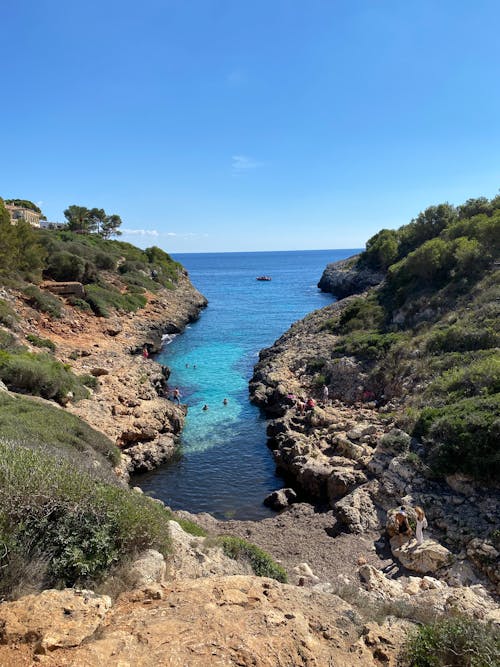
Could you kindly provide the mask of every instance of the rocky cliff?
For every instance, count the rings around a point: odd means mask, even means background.
[[[339,299],[356,294],[360,294],[366,290],[381,283],[385,277],[383,273],[374,271],[368,268],[359,266],[358,263],[359,254],[347,259],[328,264],[324,271],[318,284],[318,286],[322,291],[331,293]]]
[[[196,319],[208,301],[193,287],[186,272],[180,272],[175,288],[146,293],[147,304],[136,312],[116,314],[103,318],[65,302],[60,317],[55,318],[32,308],[16,292],[4,291],[3,298],[14,306],[19,316],[16,335],[17,339],[31,348],[28,337],[35,336],[51,341],[55,347],[54,357],[68,366],[75,374],[93,375],[96,379],[96,385],[89,398],[77,402],[67,401],[65,409],[77,415],[110,438],[122,451],[121,473],[125,474],[152,469],[171,456],[175,446],[175,437],[181,430],[185,415],[185,408],[174,405],[169,399],[167,382],[169,370],[141,354],[145,346],[151,355],[161,349],[163,334],[175,334],[181,332],[186,324]]]

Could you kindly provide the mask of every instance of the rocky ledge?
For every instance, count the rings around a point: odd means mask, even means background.
[[[160,351],[164,334],[179,334],[188,323],[194,321],[207,303],[206,299],[194,288],[185,272],[180,275],[175,289],[146,294],[147,305],[134,313],[117,314],[109,318],[100,318],[66,304],[60,319],[53,319],[29,308],[20,300],[16,307],[22,312],[23,331],[25,335],[30,333],[50,339],[56,346],[55,357],[70,366],[76,374],[92,374],[97,380],[97,386],[89,398],[75,403],[68,402],[65,409],[77,415],[106,435],[119,446],[123,454],[119,473],[127,477],[129,473],[151,470],[172,456],[175,448],[175,438],[182,428],[186,411],[185,406],[175,406],[168,398],[168,369],[141,354],[145,346],[151,354]]]
[[[360,268],[357,264],[358,255],[346,259],[328,264],[324,271],[318,284],[318,286],[322,291],[331,293],[339,299],[364,292],[364,291],[381,283],[385,275],[367,268]]]

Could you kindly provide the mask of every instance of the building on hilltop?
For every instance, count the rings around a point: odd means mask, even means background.
[[[40,222],[41,214],[37,212],[30,209],[15,205],[11,204],[5,204],[5,207],[10,214],[11,224],[16,225],[18,220],[24,220],[34,227],[40,227]]]
[[[59,222],[55,222],[43,220],[40,220],[39,226],[44,229],[53,230],[63,230],[67,228],[67,223]]]

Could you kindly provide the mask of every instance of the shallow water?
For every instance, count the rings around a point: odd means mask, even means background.
[[[175,256],[188,270],[193,284],[209,299],[209,305],[198,320],[164,347],[157,360],[171,368],[170,387],[178,386],[189,408],[178,458],[153,472],[137,477],[135,481],[145,492],[161,499],[174,509],[185,509],[192,512],[209,512],[219,518],[258,519],[272,514],[261,502],[269,492],[283,485],[276,475],[274,463],[266,444],[265,420],[259,409],[248,401],[248,383],[260,350],[271,345],[294,322],[314,310],[332,302],[332,296],[320,292],[316,286],[326,264],[353,255],[356,250],[322,250],[293,252],[184,254]],[[258,275],[271,275],[271,282],[255,281]],[[223,398],[228,398],[228,405],[223,405]]]

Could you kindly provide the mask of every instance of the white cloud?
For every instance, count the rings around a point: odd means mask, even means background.
[[[232,155],[232,169],[234,173],[239,173],[257,168],[262,164],[251,157],[244,155]]]
[[[122,228],[121,230],[123,234],[158,237],[160,234],[157,230],[135,229],[130,229]]]

